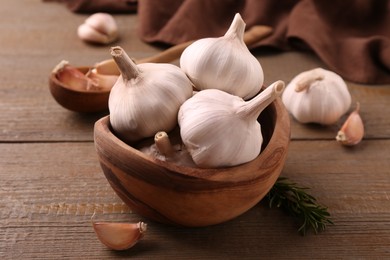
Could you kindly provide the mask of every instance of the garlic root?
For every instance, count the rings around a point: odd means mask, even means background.
[[[348,117],[341,128],[338,132],[336,138],[336,140],[344,145],[351,146],[358,144],[363,138],[364,134],[364,126],[363,122],[359,113],[360,108],[360,104],[361,103],[357,102],[356,108]]]
[[[97,222],[93,222],[93,227],[96,234],[99,240],[105,245],[109,248],[115,250],[125,250],[130,248],[134,246],[144,235],[147,229],[147,224],[143,222],[133,223],[123,223]]]

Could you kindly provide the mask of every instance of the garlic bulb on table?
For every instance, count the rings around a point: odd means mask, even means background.
[[[102,44],[108,44],[114,42],[118,37],[118,29],[117,24],[113,16],[107,13],[95,13],[90,16],[86,19],[84,23],[79,26],[77,32],[79,38],[87,42],[97,43]]]
[[[237,12],[230,27],[224,36],[217,38],[205,38],[196,41],[186,48],[182,54],[180,60],[180,66],[191,80],[193,82],[196,89],[201,90],[213,88],[218,89],[243,98],[248,99],[256,95],[260,90],[263,84],[264,78],[262,67],[257,59],[251,54],[243,40],[244,31],[246,25],[239,14]]]
[[[205,168],[209,168],[233,166],[248,162],[256,158],[260,153],[263,140],[260,123],[256,120],[260,114],[274,99],[280,95],[284,88],[284,81],[277,81],[249,101],[245,101],[239,97],[217,89],[211,89],[200,91],[191,98],[184,102],[179,111],[178,118],[180,129],[180,135],[185,146],[197,166]]]
[[[183,102],[192,96],[192,85],[190,81],[179,67],[171,64],[163,64],[147,63],[136,65],[124,51],[121,47],[112,47],[111,53],[121,72],[121,74],[110,92],[109,100],[110,122],[113,129],[120,139],[131,142],[140,140],[142,138],[154,136],[157,131],[171,131],[177,124],[177,114],[180,107]]]
[[[346,84],[340,76],[333,72],[321,68],[317,68],[312,70],[306,71],[299,74],[288,84],[282,96],[282,100],[288,110],[294,117],[298,121],[302,123],[317,123],[325,125],[330,125],[336,123],[348,110],[351,104],[351,97]]]

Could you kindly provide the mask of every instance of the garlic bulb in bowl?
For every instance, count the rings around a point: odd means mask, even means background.
[[[193,83],[196,89],[201,90],[213,88],[225,91],[226,92],[241,97],[246,100],[256,95],[260,90],[264,80],[264,76],[262,68],[258,60],[252,55],[243,41],[243,37],[246,24],[237,12],[230,27],[224,36],[217,38],[205,38],[196,41],[186,48],[182,54],[180,60],[180,66]]]
[[[349,110],[351,103],[351,97],[347,85],[341,77],[335,73],[321,68],[315,68],[315,69],[303,72],[294,77],[291,82],[287,85],[285,90],[282,96],[282,100],[287,109],[293,116],[296,120],[302,123],[317,123],[325,125],[330,125],[335,123]]]
[[[156,132],[161,131],[170,132],[177,124],[177,115],[179,108],[183,102],[192,96],[192,84],[179,67],[171,64],[165,64],[145,63],[136,65],[124,51],[121,47],[112,47],[111,53],[121,73],[110,94],[109,99],[110,122],[113,129],[121,140],[131,142],[137,141],[143,138],[154,136]]]
[[[257,119],[261,112],[281,94],[284,88],[284,81],[277,81],[249,101],[245,101],[241,98],[217,89],[209,89],[198,92],[192,97],[183,103],[179,110],[178,119],[182,141],[196,165],[203,168],[212,168],[234,166],[248,162],[252,160],[258,156],[261,150],[263,139],[260,125]]]

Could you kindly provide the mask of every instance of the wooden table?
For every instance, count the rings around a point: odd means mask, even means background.
[[[66,110],[56,103],[49,92],[48,77],[51,70],[63,58],[75,65],[88,65],[109,58],[108,47],[91,46],[80,41],[76,35],[76,28],[87,16],[72,13],[61,4],[27,0],[2,0],[0,11],[0,65],[1,69],[0,98],[0,259],[60,258],[81,259],[133,258],[142,259],[265,259],[278,258],[301,259],[390,259],[390,86],[366,86],[347,82],[354,101],[361,102],[361,113],[367,131],[362,143],[352,148],[343,147],[333,139],[340,125],[325,127],[301,125],[292,120],[291,139],[287,162],[281,175],[310,188],[310,192],[320,203],[329,207],[334,224],[319,234],[298,235],[296,223],[279,209],[269,209],[265,202],[261,202],[243,215],[227,223],[205,228],[183,228],[168,226],[150,221],[132,212],[116,195],[107,182],[98,163],[93,141],[93,123],[105,114],[83,115]],[[98,241],[91,226],[91,216],[95,213],[95,218],[110,221],[146,221],[149,227],[147,235],[136,247],[124,252],[110,251]],[[287,82],[300,72],[319,66],[326,67],[315,56],[303,53],[256,52],[265,72],[266,84],[281,79]],[[120,27],[121,40],[117,43],[136,59],[157,53],[161,50],[144,43],[136,36],[137,15],[115,15]]]

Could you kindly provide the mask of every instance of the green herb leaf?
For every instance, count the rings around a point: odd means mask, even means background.
[[[315,198],[306,192],[310,188],[300,186],[284,177],[279,177],[275,184],[267,195],[268,202],[270,208],[275,207],[281,208],[297,220],[300,224],[298,231],[301,235],[306,235],[307,231],[311,229],[317,234],[319,232],[324,230],[328,224],[334,224],[330,218],[330,213],[328,212],[328,208],[318,204]]]

